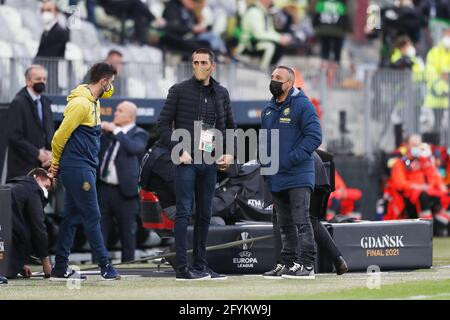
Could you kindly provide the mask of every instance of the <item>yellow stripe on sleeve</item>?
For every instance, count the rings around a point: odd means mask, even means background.
[[[87,115],[89,115],[90,103],[86,98],[79,97],[70,101],[67,105],[66,109],[64,113],[64,118],[59,128],[55,133],[51,143],[52,151],[52,165],[58,166],[63,151],[66,144],[74,130],[81,124],[83,123]]]

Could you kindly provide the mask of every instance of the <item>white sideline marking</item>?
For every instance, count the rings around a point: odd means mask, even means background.
[[[423,295],[413,296],[405,298],[405,300],[411,300],[428,299],[438,297],[450,296],[450,292],[448,293],[443,293],[432,295]]]

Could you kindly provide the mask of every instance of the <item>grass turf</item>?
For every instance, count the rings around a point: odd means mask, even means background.
[[[433,268],[422,270],[395,272],[384,272],[379,275],[379,289],[368,289],[368,283],[374,285],[373,279],[364,273],[350,273],[340,276],[333,274],[317,274],[315,280],[266,280],[259,276],[231,276],[225,281],[203,281],[192,283],[176,282],[173,277],[142,277],[124,276],[122,280],[109,282],[101,281],[98,275],[88,276],[88,281],[81,283],[79,288],[71,289],[64,283],[55,283],[40,278],[11,280],[8,285],[0,286],[0,300],[17,299],[164,299],[175,299],[179,300],[190,299],[198,300],[209,299],[283,299],[431,299],[450,299],[450,238],[434,238]],[[138,265],[140,269],[148,265]]]

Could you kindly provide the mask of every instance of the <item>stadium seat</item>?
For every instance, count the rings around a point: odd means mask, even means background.
[[[14,32],[14,30],[20,30],[22,27],[22,21],[21,16],[19,12],[16,8],[6,5],[2,5],[1,7],[0,5],[0,14],[3,18],[6,23],[9,27],[10,30]]]
[[[0,77],[0,98],[4,101],[9,101],[11,98],[12,85],[10,80],[11,76],[11,60],[9,59],[13,57],[13,49],[9,43],[0,40],[0,73],[3,77]]]
[[[28,42],[33,41],[34,39],[33,35],[29,29],[25,28],[21,28],[14,31],[14,35],[17,43],[18,42],[24,44]]]
[[[35,0],[6,0],[6,4],[13,7],[22,9],[24,8],[28,8],[33,10],[37,10],[39,7],[39,2]]]
[[[127,90],[128,96],[135,98],[146,98],[146,90],[144,81],[141,79],[133,77],[129,77],[127,83]]]
[[[22,20],[23,27],[27,28],[32,34],[34,40],[39,41],[43,31],[43,25],[42,20],[39,14],[39,11],[30,9],[31,8],[25,8],[20,10],[20,12]]]
[[[33,41],[30,41],[23,43],[27,48],[30,55],[30,57],[35,57],[38,51],[39,45],[39,41],[35,40],[31,40]]]
[[[14,57],[17,58],[21,59],[25,58],[29,59],[32,58],[27,46],[25,46],[25,44],[17,42],[13,43],[11,45],[13,49]]]
[[[83,60],[83,52],[80,47],[76,44],[72,42],[67,42],[66,44],[65,59],[69,60],[73,60],[77,61],[79,60]]]
[[[6,20],[0,14],[0,24],[2,27],[2,32],[0,32],[0,40],[10,42],[14,41],[14,37]]]
[[[9,43],[2,41],[0,41],[0,58],[11,58],[14,56],[13,51],[13,49]]]

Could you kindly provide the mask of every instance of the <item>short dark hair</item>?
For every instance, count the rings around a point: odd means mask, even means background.
[[[192,55],[192,60],[194,56],[194,55],[199,54],[207,54],[209,57],[211,63],[215,63],[215,54],[210,50],[206,48],[200,48],[195,51],[194,51]]]
[[[29,172],[28,172],[27,176],[36,176],[42,179],[49,179],[51,182],[51,188],[53,188],[55,184],[55,183],[54,179],[49,177],[48,174],[49,174],[48,171],[42,168],[38,167],[33,169]]]
[[[123,54],[119,51],[115,49],[112,49],[108,52],[107,57],[108,57],[112,55],[120,55],[118,56],[123,57]]]
[[[289,67],[282,65],[278,66],[274,69],[284,69],[288,71],[289,76],[290,80],[295,81],[295,73],[293,69]]]
[[[103,62],[102,62],[94,64],[90,69],[89,72],[89,83],[95,83],[99,82],[102,78],[110,78],[114,75],[117,75],[117,71],[115,67],[110,64]]]
[[[399,49],[403,48],[407,45],[412,43],[411,39],[407,36],[401,36],[397,38],[395,42],[394,47]]]

